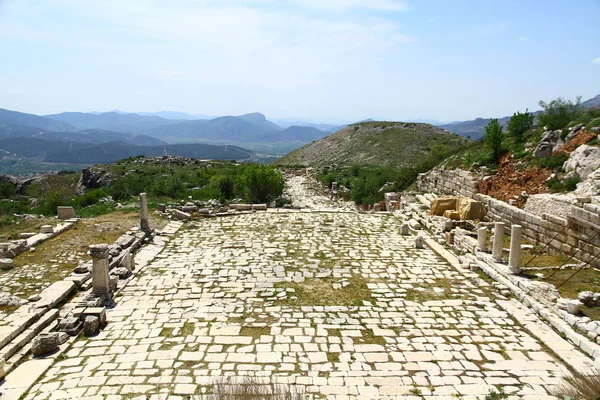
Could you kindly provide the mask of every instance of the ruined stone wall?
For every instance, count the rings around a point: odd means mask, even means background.
[[[449,170],[435,169],[427,173],[418,175],[418,184],[419,190],[434,193],[438,195],[451,195],[469,197],[473,197],[478,191],[478,182],[470,172],[462,170]]]
[[[548,245],[548,251],[563,254],[568,256],[573,255],[573,261],[591,261],[598,256],[600,258],[600,217],[600,207],[594,204],[572,205],[565,219],[548,214],[544,214],[540,217],[502,201],[483,194],[477,193],[477,181],[468,171],[456,170],[441,170],[435,169],[426,174],[421,174],[418,179],[418,190],[432,192],[438,195],[458,195],[472,198],[483,203],[491,220],[504,222],[509,229],[512,224],[518,224],[523,226],[523,236],[535,244]],[[591,265],[600,266],[600,260],[595,260]]]

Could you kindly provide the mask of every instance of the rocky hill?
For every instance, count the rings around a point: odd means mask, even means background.
[[[425,157],[435,145],[453,148],[467,144],[469,140],[429,124],[396,122],[364,122],[351,125],[329,136],[298,149],[279,159],[275,164],[282,165],[299,165],[317,167],[328,165],[367,165],[405,167],[415,165]]]

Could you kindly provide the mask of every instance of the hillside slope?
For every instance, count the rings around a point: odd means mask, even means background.
[[[0,124],[9,125],[16,125],[55,131],[68,132],[76,132],[78,129],[74,126],[65,122],[43,117],[37,115],[8,110],[4,109],[0,109]]]
[[[329,136],[300,148],[277,160],[276,165],[300,165],[317,167],[334,164],[338,166],[351,165],[369,165],[402,167],[416,165],[435,145],[443,145],[451,147],[457,147],[470,142],[464,138],[428,124],[395,122],[365,122],[349,126]]]

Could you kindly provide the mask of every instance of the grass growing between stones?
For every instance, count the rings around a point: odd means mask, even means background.
[[[255,326],[242,326],[240,330],[239,336],[247,336],[251,337],[255,340],[259,339],[262,335],[270,335],[270,327],[266,326],[261,327]]]
[[[304,392],[302,386],[289,386],[279,385],[262,381],[260,378],[252,377],[239,377],[227,378],[223,377],[216,380],[214,384],[210,386],[210,393],[205,398],[208,400],[301,400],[305,398]]]
[[[333,283],[338,283],[339,279],[329,278],[320,278],[308,279],[301,283],[284,283],[276,285],[278,287],[292,287],[295,291],[293,295],[298,298],[284,300],[287,304],[297,306],[363,306],[363,300],[372,301],[371,292],[367,286],[367,280],[361,277],[355,276],[348,279],[349,285],[345,287],[337,289],[333,287]]]

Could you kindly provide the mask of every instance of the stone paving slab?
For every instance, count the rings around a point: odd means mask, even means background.
[[[202,220],[182,225],[162,251],[130,281],[117,298],[117,306],[108,312],[109,325],[97,337],[77,340],[61,359],[56,361],[26,395],[26,399],[84,398],[147,398],[154,396],[192,396],[209,392],[221,377],[252,377],[263,383],[280,383],[323,398],[409,398],[450,399],[454,398],[477,399],[499,386],[516,398],[546,399],[568,369],[495,302],[500,299],[491,286],[450,266],[429,248],[414,249],[414,237],[401,236],[397,219],[386,215],[338,213],[261,213]]]

